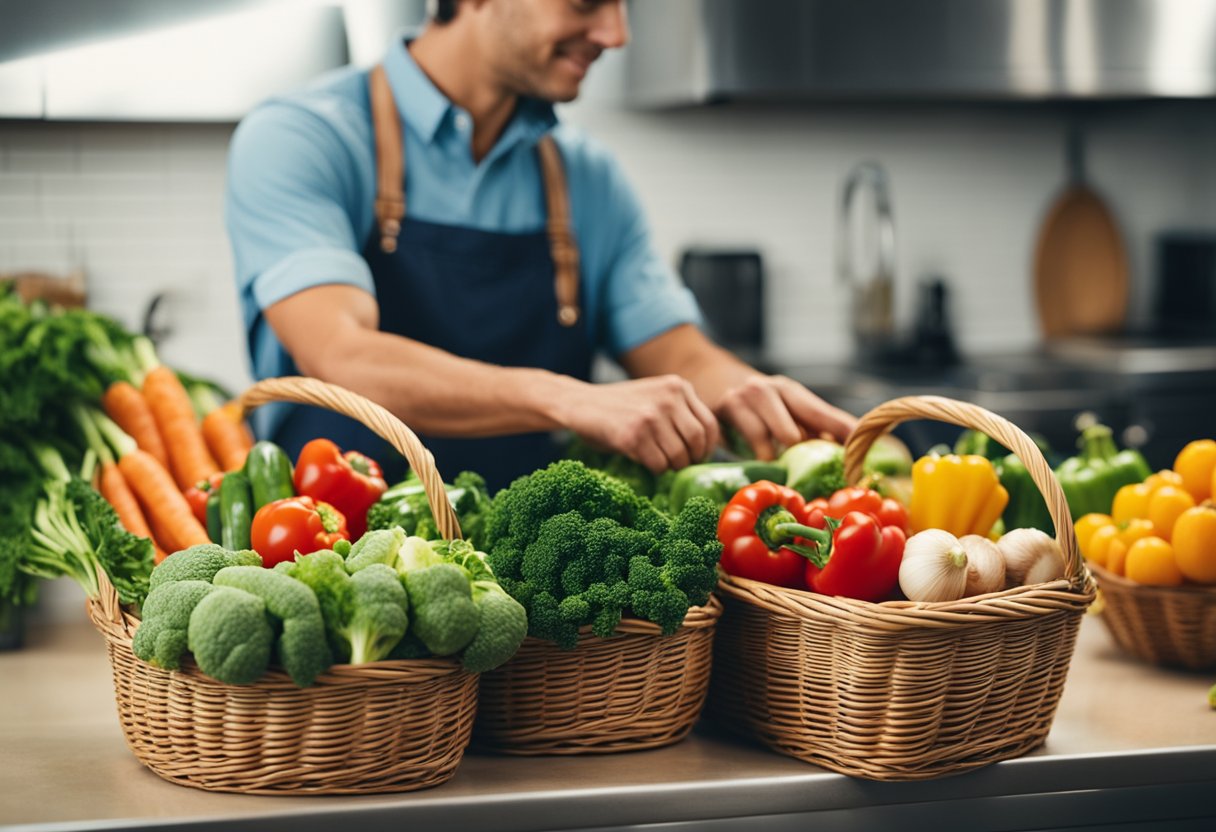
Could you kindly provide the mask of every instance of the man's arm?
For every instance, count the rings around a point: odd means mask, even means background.
[[[717,421],[684,380],[668,375],[609,385],[595,385],[540,369],[503,367],[459,357],[417,341],[378,330],[378,308],[374,296],[350,285],[330,284],[306,289],[266,308],[266,319],[302,373],[338,384],[384,405],[415,430],[437,436],[487,436],[567,428],[593,442],[630,456],[657,472],[704,458],[717,442]]]
[[[631,376],[640,377],[664,374],[676,374],[690,381],[697,394],[719,418],[737,428],[761,460],[776,456],[777,444],[788,446],[825,432],[842,440],[857,423],[855,417],[825,402],[803,386],[786,377],[764,375],[714,344],[695,326],[681,324],[633,349],[621,357],[621,364]]]

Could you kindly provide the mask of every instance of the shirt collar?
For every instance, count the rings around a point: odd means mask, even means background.
[[[428,144],[433,142],[444,124],[451,116],[456,107],[434,84],[414,60],[406,45],[421,32],[416,28],[407,28],[398,33],[392,42],[384,60],[385,69],[398,111],[406,125]],[[527,139],[535,140],[555,126],[558,120],[552,103],[533,98],[521,98],[514,114],[497,144],[503,146]]]

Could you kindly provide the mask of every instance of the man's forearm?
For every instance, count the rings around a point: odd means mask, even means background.
[[[562,397],[583,382],[544,370],[529,368],[503,367],[459,357],[428,345],[393,334],[353,327],[339,334],[313,367],[301,367],[306,372],[345,387],[381,403],[417,431],[436,436],[491,436],[560,428],[558,405]]]

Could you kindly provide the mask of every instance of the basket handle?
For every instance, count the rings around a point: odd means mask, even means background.
[[[323,407],[360,422],[389,443],[404,456],[422,484],[440,534],[448,540],[461,537],[461,529],[432,455],[410,429],[384,407],[339,386],[308,377],[289,376],[258,381],[236,398],[243,415],[261,405],[273,402],[288,402]]]
[[[845,442],[845,479],[853,484],[860,480],[865,456],[875,440],[903,422],[918,419],[930,419],[982,431],[1009,449],[1022,461],[1035,484],[1043,495],[1056,529],[1056,537],[1064,556],[1066,574],[1071,585],[1078,588],[1088,586],[1092,580],[1079,555],[1071,514],[1063,491],[1038,447],[1021,429],[1006,419],[974,404],[936,396],[909,396],[888,401],[865,413]]]

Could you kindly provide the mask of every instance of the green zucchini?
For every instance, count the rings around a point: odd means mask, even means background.
[[[270,441],[263,440],[254,444],[248,455],[244,468],[244,472],[252,492],[253,509],[255,512],[267,503],[295,496],[293,481],[293,467],[290,459],[284,450]]]
[[[252,502],[252,493],[249,480],[242,472],[236,471],[226,474],[220,488],[220,511],[222,527],[221,544],[224,548],[234,551],[251,548],[251,526],[253,513]]]
[[[206,505],[207,535],[213,543],[222,543],[222,523],[220,493],[220,489],[213,489],[209,494]]]

